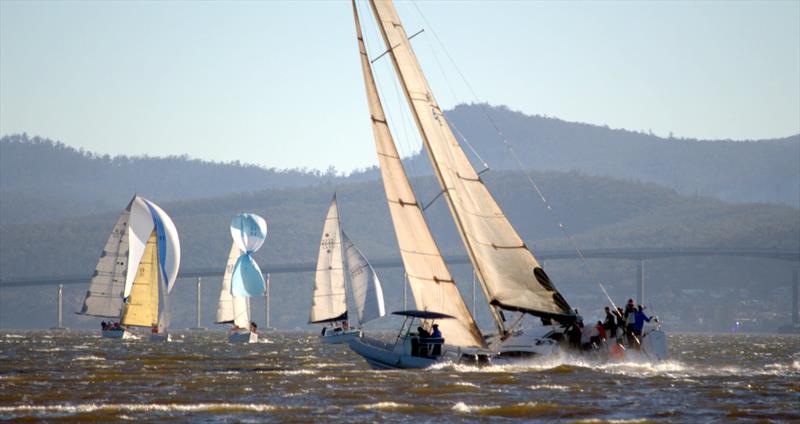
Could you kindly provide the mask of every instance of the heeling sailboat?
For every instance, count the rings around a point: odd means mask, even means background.
[[[345,343],[361,334],[360,330],[349,326],[345,273],[345,266],[350,279],[358,316],[359,328],[366,322],[385,315],[385,311],[382,290],[377,274],[363,255],[341,229],[336,195],[334,194],[326,216],[320,243],[309,324],[324,324],[320,338],[321,342],[329,344]]]
[[[231,295],[231,280],[234,267],[242,252],[237,246],[234,241],[231,247],[222,281],[215,322],[218,324],[233,324],[228,335],[229,342],[245,342],[254,343],[258,341],[258,333],[250,330],[250,322],[251,324],[249,298]]]
[[[386,197],[403,263],[416,305],[417,311],[404,311],[396,313],[411,321],[406,330],[406,321],[401,328],[397,341],[390,345],[366,337],[350,341],[350,348],[362,356],[375,368],[419,368],[426,367],[444,358],[458,358],[467,351],[473,353],[486,346],[480,331],[465,304],[433,238],[408,180],[385,117],[364,42],[356,4],[352,2],[360,55],[374,138]],[[428,331],[435,319],[445,340],[430,339],[412,332],[414,319],[420,319]]]
[[[132,336],[127,330],[127,326],[138,326],[151,328],[152,338],[164,340],[168,337],[166,331],[169,324],[169,310],[168,295],[171,291],[178,273],[180,261],[180,248],[177,230],[168,215],[153,202],[135,195],[118,219],[98,263],[79,314],[119,319],[116,323],[104,323],[103,338],[128,338]]]
[[[452,216],[476,274],[480,282],[499,332],[490,344],[501,355],[549,354],[557,348],[556,339],[563,339],[563,328],[576,322],[577,316],[556,288],[503,212],[473,167],[456,139],[430,89],[391,0],[379,1],[369,0],[397,75]],[[504,311],[513,311],[540,317],[543,324],[555,322],[562,324],[562,329],[546,326],[540,335],[530,335],[506,324]]]

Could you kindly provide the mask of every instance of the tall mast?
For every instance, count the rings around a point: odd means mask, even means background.
[[[376,18],[393,64],[441,188],[447,201],[452,217],[490,306],[490,310],[501,333],[507,332],[499,310],[504,309],[564,320],[569,320],[572,316],[570,307],[553,285],[507,218],[470,163],[451,130],[428,85],[392,2],[369,0]]]
[[[485,342],[450,273],[435,242],[409,182],[387,123],[374,80],[362,33],[355,1],[353,7],[358,39],[359,50],[373,132],[386,199],[407,277],[417,309],[444,313],[456,318],[437,321],[449,345],[468,347],[485,347]]]

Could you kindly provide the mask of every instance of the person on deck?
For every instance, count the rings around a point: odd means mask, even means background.
[[[635,320],[636,308],[633,299],[629,299],[624,312],[625,325],[625,329],[628,340],[628,345],[632,346],[636,345],[635,326]]]
[[[596,347],[600,347],[606,339],[606,334],[605,329],[601,321],[597,321],[597,322],[592,333],[592,337],[591,341]]]
[[[418,326],[417,330],[419,338],[420,337],[430,337],[430,333],[421,326]]]
[[[642,305],[638,305],[638,309],[635,314],[634,333],[637,337],[641,338],[642,334],[643,327],[645,322],[649,322],[652,318],[647,316],[643,311],[646,308]]]
[[[616,317],[612,313],[609,307],[605,307],[605,314],[606,312],[605,320],[603,323],[604,330],[610,335],[616,335],[616,330],[617,322]]]
[[[440,332],[438,324],[433,324],[432,329],[431,337],[436,338],[442,338],[442,333]]]

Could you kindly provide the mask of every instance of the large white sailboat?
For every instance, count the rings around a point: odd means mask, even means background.
[[[453,219],[488,303],[498,332],[487,340],[496,358],[552,354],[558,352],[565,328],[575,323],[578,317],[556,288],[503,212],[462,150],[432,93],[391,0],[369,0],[370,5],[397,76]],[[393,145],[371,74],[371,70],[356,15],[360,50],[376,143],[381,138]],[[524,329],[519,325],[526,315],[537,317],[543,324],[533,332]],[[397,201],[402,209],[417,209],[416,203],[393,199],[387,190],[390,206]],[[666,354],[666,343],[658,343],[653,356],[660,358]],[[388,185],[383,161],[388,155],[379,148],[384,184]],[[506,314],[518,314],[518,319],[506,322]],[[665,340],[662,333],[657,339]]]
[[[363,255],[341,229],[336,195],[334,194],[326,216],[320,243],[309,324],[324,324],[320,338],[321,343],[332,344],[345,343],[359,336],[361,327],[367,322],[385,315],[384,299],[380,282],[375,271]],[[350,279],[350,284],[358,317],[359,328],[354,328],[349,325],[345,275],[345,266]]]
[[[151,329],[151,340],[169,340],[168,329],[170,318],[169,297],[178,273],[180,262],[180,245],[177,231],[170,217],[156,204],[135,194],[118,219],[98,262],[82,307],[78,314],[115,319],[103,325],[102,337],[107,338],[132,338],[127,327],[143,327]]]
[[[238,247],[234,241],[230,250],[221,286],[215,323],[220,324],[232,324],[228,334],[228,340],[232,343],[254,343],[258,341],[258,333],[251,328],[250,306],[249,297],[234,296],[231,292],[231,280],[234,267],[242,252]]]
[[[375,83],[364,43],[356,6],[353,1],[353,7],[362,67],[376,148],[385,192],[403,263],[416,305],[416,310],[394,312],[406,318],[395,341],[391,344],[367,337],[351,340],[349,346],[375,368],[423,368],[444,360],[458,360],[466,353],[473,355],[479,350],[487,348],[485,342],[454,281],[434,240],[409,182],[388,126]],[[430,337],[435,323],[443,337]],[[415,329],[413,323],[418,319],[421,325]]]

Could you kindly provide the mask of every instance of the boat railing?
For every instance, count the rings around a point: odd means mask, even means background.
[[[425,357],[434,357],[442,355],[442,346],[444,343],[444,338],[439,337],[412,336],[411,343],[412,353],[411,351],[412,356]]]

